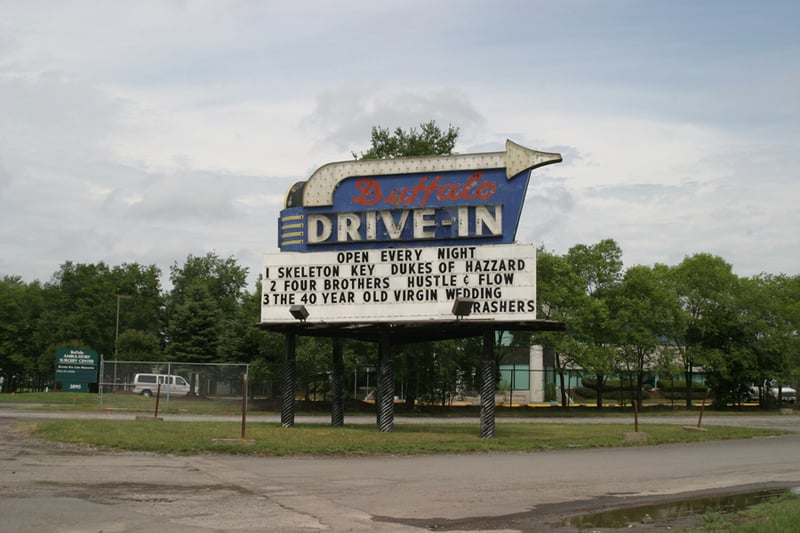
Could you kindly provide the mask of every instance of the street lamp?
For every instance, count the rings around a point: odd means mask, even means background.
[[[114,359],[117,360],[118,345],[119,329],[120,301],[122,299],[132,299],[134,296],[123,294],[117,294],[116,309],[116,317],[115,336],[115,340]]]

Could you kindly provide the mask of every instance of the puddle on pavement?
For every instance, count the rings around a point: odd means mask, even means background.
[[[762,503],[786,493],[786,489],[774,489],[748,493],[709,497],[627,508],[574,516],[563,521],[560,526],[573,528],[595,530],[599,528],[608,529],[629,529],[632,525],[643,526],[649,525],[655,528],[662,528],[672,524],[684,522],[708,512],[727,513],[737,512],[757,504]],[[797,489],[791,489],[796,493]]]

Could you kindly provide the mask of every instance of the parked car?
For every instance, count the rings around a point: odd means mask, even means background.
[[[763,390],[772,395],[772,397],[785,403],[795,403],[797,399],[797,391],[789,385],[780,385],[775,379],[770,381],[765,381],[763,385]],[[757,401],[759,397],[759,387],[755,385],[750,387],[749,399],[753,401]]]
[[[161,394],[180,395],[187,395],[190,391],[190,386],[186,379],[181,376],[175,375],[153,374],[141,373],[134,376],[132,392],[148,397],[155,395],[159,389]]]

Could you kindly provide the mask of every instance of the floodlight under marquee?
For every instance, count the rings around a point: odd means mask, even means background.
[[[291,315],[296,319],[303,321],[307,319],[309,315],[308,311],[304,305],[292,305],[289,310]]]
[[[456,298],[453,303],[453,306],[451,312],[458,317],[469,316],[472,310],[475,301],[470,299]]]

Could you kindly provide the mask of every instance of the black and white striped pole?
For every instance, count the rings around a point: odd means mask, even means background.
[[[378,412],[378,424],[380,432],[392,432],[394,424],[394,380],[393,365],[390,342],[389,339],[382,339],[379,344],[379,357],[377,406]]]
[[[344,373],[343,350],[344,340],[337,337],[333,339],[333,358],[332,381],[332,400],[331,425],[335,427],[339,427],[344,425]]]
[[[483,343],[483,354],[481,368],[481,389],[480,434],[481,438],[495,438],[495,394],[496,390],[495,383],[494,352],[494,332],[490,330],[484,332]]]

